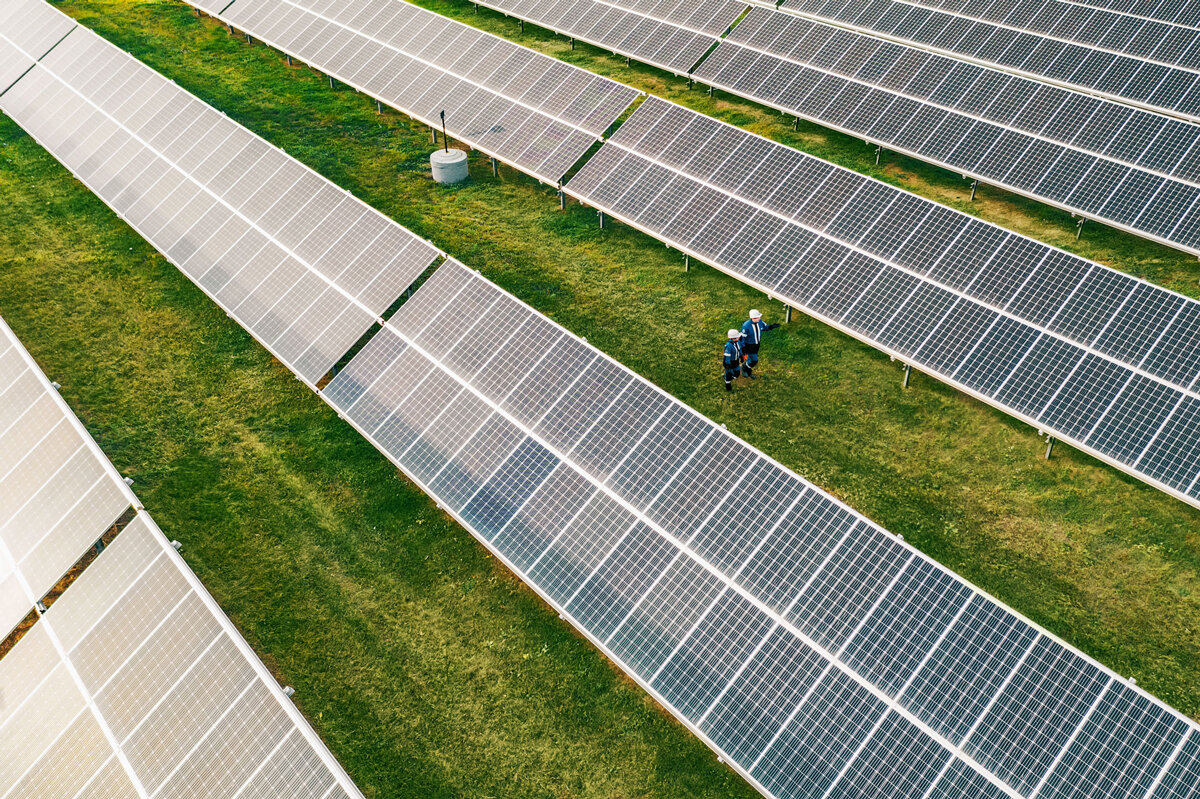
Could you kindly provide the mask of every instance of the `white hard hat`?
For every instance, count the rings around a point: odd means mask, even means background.
[[[741,337],[741,333],[740,330],[734,329],[730,329],[728,332],[728,339],[737,339]]]
[[[749,319],[760,319],[762,315],[760,311],[756,309],[752,309],[749,313]]]

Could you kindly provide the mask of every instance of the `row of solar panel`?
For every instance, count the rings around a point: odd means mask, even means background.
[[[619,5],[595,0],[488,0],[480,4],[534,23],[541,26],[625,55],[678,74],[687,74],[745,10],[745,4],[729,0],[704,0],[700,2],[683,2],[671,9],[660,3],[623,3]]]
[[[576,163],[638,95],[637,91],[406,3],[377,0],[332,3],[309,0],[238,0],[221,17],[264,41],[426,123],[439,125],[444,111],[446,128],[454,137],[554,185]],[[224,2],[197,5],[214,13]]]
[[[1003,797],[1005,784],[1020,795],[1136,797],[1196,796],[1200,730],[981,595],[941,568],[454,261],[444,264],[325,389],[324,398],[623,666],[773,796]]]
[[[931,0],[903,0],[913,3],[975,19],[986,20],[1025,31],[1074,42],[1104,50],[1119,52],[1144,60],[1195,69],[1200,68],[1200,29],[1178,26],[1081,4],[1073,0]]]
[[[136,797],[140,796],[345,797],[361,795],[146,514],[139,510],[117,536],[0,660],[0,795],[15,797]],[[7,634],[96,541],[140,504],[5,323],[0,318],[0,633]]]
[[[1200,374],[1200,304],[1023,238],[662,100],[650,98],[566,186],[567,192],[866,340],[1164,487],[1194,503],[1200,498],[1200,401],[1194,389]]]
[[[1065,90],[798,17],[755,8],[695,73],[699,80],[986,181],[1049,202],[1182,249],[1200,253],[1200,145],[1200,126]]]
[[[223,796],[312,799],[346,799],[360,795],[194,578],[144,512],[130,524],[0,662],[6,700],[0,714],[0,789],[15,797],[72,797]]]
[[[785,0],[782,10],[849,25],[857,28],[1078,88],[1195,119],[1200,119],[1200,72],[1150,61],[1010,28],[896,0]]]

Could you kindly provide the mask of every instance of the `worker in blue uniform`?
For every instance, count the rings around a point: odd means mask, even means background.
[[[753,371],[759,361],[758,356],[762,335],[766,332],[780,327],[778,323],[768,325],[763,322],[761,312],[753,308],[749,313],[749,318],[743,325],[741,331],[742,339],[741,344],[745,360],[743,371],[746,376],[751,379],[756,379]]]
[[[727,341],[724,348],[723,360],[725,388],[727,392],[732,392],[732,381],[741,375],[741,366],[743,359],[743,354],[741,341],[742,337],[741,331],[736,329],[730,329],[727,334]]]

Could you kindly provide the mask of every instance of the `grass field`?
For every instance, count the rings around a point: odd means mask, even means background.
[[[15,329],[169,535],[184,542],[184,556],[268,663],[298,691],[296,699],[368,796],[751,796],[751,790],[605,661],[167,263],[12,123],[0,117],[0,312]],[[1200,512],[1064,446],[1046,463],[1033,430],[922,375],[903,391],[899,364],[803,316],[768,340],[765,379],[725,397],[717,368],[722,333],[752,305],[777,315],[778,306],[708,267],[683,273],[679,255],[624,226],[598,230],[593,212],[574,206],[561,213],[551,191],[505,169],[498,180],[476,159],[469,183],[445,190],[427,180],[428,131],[344,89],[332,93],[320,77],[262,46],[251,47],[176,2],[76,0],[59,6],[182,85],[447,251],[1008,603],[1195,718],[1200,711]],[[1196,297],[1200,270],[1193,258],[1096,226],[1076,245],[1070,216],[984,188],[974,205],[959,177],[887,156],[879,169],[861,142],[783,120],[752,105],[685,89],[683,81],[553,37],[455,1],[429,7],[1041,238]]]

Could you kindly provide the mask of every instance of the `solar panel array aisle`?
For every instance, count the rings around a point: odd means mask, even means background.
[[[1200,126],[1102,99],[830,25],[762,9],[754,9],[696,72],[696,79],[937,164],[1179,248],[1200,254]]]
[[[487,0],[479,4],[677,74],[687,74],[745,10],[746,3],[735,0],[702,0],[698,2],[677,3],[672,0],[611,1],[607,0]]]
[[[845,25],[1018,72],[1200,121],[1200,70],[1164,64],[1108,50],[1023,31],[898,0],[785,0],[782,10]]]
[[[0,318],[0,639],[31,611],[36,600],[46,594],[88,548],[103,535],[136,500],[123,481],[5,323]]]
[[[649,98],[565,188],[568,193],[831,324],[1141,478],[1194,505],[1200,505],[1200,348],[1200,303],[1002,229],[657,98]]]
[[[249,799],[362,797],[345,773],[146,513],[7,326],[0,319],[0,467],[9,471],[0,481],[0,563],[20,562],[15,586],[23,615],[131,504],[137,514],[0,661],[0,797],[132,797],[225,796]],[[6,581],[1,606],[7,622],[10,592]]]
[[[0,97],[0,107],[297,374],[311,383],[322,377],[439,253],[435,248],[356,199],[85,28],[77,27]],[[11,31],[3,28],[3,41],[31,55],[29,42],[13,40]]]
[[[1199,727],[980,593],[930,560],[453,260],[443,265],[323,391],[326,400],[625,670],[768,795],[783,797],[1085,797],[1195,797]]]
[[[205,1],[194,5],[276,48],[295,57],[425,123],[440,127],[439,113],[445,111],[446,129],[454,137],[548,183],[556,184],[640,94],[636,90],[399,0],[237,0],[226,8],[227,0]]]

